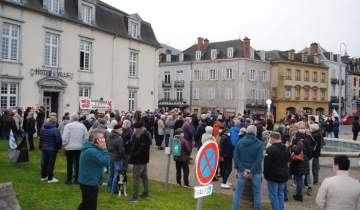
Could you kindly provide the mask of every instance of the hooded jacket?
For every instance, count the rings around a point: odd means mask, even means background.
[[[263,142],[258,139],[257,139],[255,135],[248,134],[242,138],[238,143],[236,146],[234,156],[235,161],[239,173],[243,173],[245,169],[249,169],[250,170],[252,174],[261,174],[262,172],[262,165],[263,155],[264,157],[263,149],[264,147]]]
[[[212,131],[213,131],[212,127],[208,126],[205,129],[205,133],[202,135],[201,142],[203,144],[208,141],[216,141],[215,137],[212,135]]]
[[[110,157],[112,161],[120,160],[124,160],[125,158],[125,150],[123,140],[120,134],[114,130],[112,130],[110,134],[107,146],[108,150],[110,154]]]
[[[231,128],[230,129],[230,139],[233,145],[236,146],[239,140],[240,126],[235,126]]]
[[[61,135],[59,130],[54,123],[48,122],[47,121],[41,129],[40,134],[40,140],[39,138],[40,143],[39,145],[41,150],[54,151],[61,149],[62,144],[62,140]]]
[[[104,167],[108,164],[109,160],[109,154],[107,149],[100,150],[93,144],[88,142],[84,146],[81,153],[80,157],[79,172],[79,176],[78,180],[80,184],[90,186],[98,186],[102,184],[102,179],[103,171]]]
[[[65,150],[81,150],[83,146],[86,142],[87,141],[89,136],[86,128],[85,125],[77,121],[76,121],[69,123],[65,126],[64,131],[62,135],[63,143]]]

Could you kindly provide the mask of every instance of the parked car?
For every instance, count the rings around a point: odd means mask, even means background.
[[[353,121],[353,117],[354,116],[346,115],[341,119],[341,123],[344,125],[351,125]]]

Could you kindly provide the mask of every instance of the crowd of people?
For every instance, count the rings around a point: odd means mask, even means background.
[[[16,136],[23,136],[28,142],[30,150],[35,150],[33,137],[36,132],[39,137],[39,148],[41,152],[41,180],[50,183],[56,183],[60,181],[54,176],[54,168],[58,152],[63,149],[66,155],[67,171],[66,184],[79,184],[82,192],[82,201],[78,209],[91,210],[97,207],[98,186],[103,185],[104,167],[108,172],[108,181],[107,185],[109,193],[118,194],[119,173],[127,177],[128,165],[132,165],[133,187],[133,194],[128,201],[135,201],[149,196],[149,186],[147,166],[150,160],[150,149],[153,139],[158,150],[162,150],[171,144],[172,135],[181,142],[181,153],[174,156],[176,172],[176,181],[179,186],[190,187],[189,176],[189,165],[193,161],[194,148],[199,149],[206,141],[213,141],[218,144],[220,151],[219,167],[213,181],[221,180],[220,187],[224,189],[233,189],[229,179],[235,164],[237,182],[234,186],[232,209],[238,210],[242,199],[244,190],[247,182],[251,183],[254,200],[254,209],[261,209],[261,187],[262,177],[266,178],[269,197],[273,210],[284,210],[284,204],[288,199],[288,183],[293,183],[296,187],[296,193],[291,197],[296,201],[303,202],[304,193],[311,196],[313,187],[319,182],[319,158],[324,142],[323,136],[339,137],[339,117],[328,117],[325,121],[311,116],[290,115],[279,124],[274,124],[271,113],[264,116],[257,116],[246,113],[233,116],[224,115],[218,112],[210,112],[199,115],[184,113],[178,110],[151,112],[114,112],[98,113],[96,110],[84,115],[66,113],[59,121],[55,112],[45,116],[44,107],[36,109],[29,108],[23,113],[19,110],[4,110],[1,119],[1,135],[8,140],[10,131]],[[323,195],[333,181],[327,181],[326,186],[322,186],[316,201],[322,206],[332,204],[327,202]],[[336,157],[335,164],[340,172],[348,170],[347,157]],[[358,197],[353,194],[353,198],[360,199],[360,187],[353,185]],[[140,183],[143,183],[143,192],[140,196]]]

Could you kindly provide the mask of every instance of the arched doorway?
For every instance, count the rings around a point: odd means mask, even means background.
[[[296,108],[292,107],[288,107],[286,110],[287,115],[292,114],[296,114]]]
[[[303,109],[303,113],[307,115],[312,115],[313,113],[313,109],[308,107],[304,107]]]
[[[317,116],[318,115],[321,116],[319,115],[324,115],[324,108],[320,107],[315,110]]]

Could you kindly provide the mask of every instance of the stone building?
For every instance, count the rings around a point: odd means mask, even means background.
[[[360,59],[358,58],[351,58],[347,56],[342,56],[342,60],[346,65],[346,103],[347,105],[346,110],[347,114],[352,115],[350,114],[355,114],[359,115],[360,111]]]
[[[309,115],[313,115],[328,114],[329,109],[328,106],[328,67],[320,63],[320,59],[318,54],[311,55],[306,52],[300,53],[296,53],[293,49],[288,51],[273,51],[267,52],[268,58],[271,62],[271,85],[272,91],[273,111],[276,121],[283,119],[287,114],[294,113],[301,113]]]
[[[210,42],[209,40],[200,37],[195,44],[182,52],[183,62],[191,62],[191,111],[196,112],[218,111],[231,115],[248,111],[259,114],[264,114],[266,110],[265,100],[269,98],[270,82],[270,63],[265,60],[265,51],[257,51],[251,47],[250,40],[246,37],[242,40],[233,40],[218,42]]]
[[[143,20],[136,14],[130,15],[98,0],[0,0],[0,55],[1,108],[34,106],[35,104],[44,105],[47,112],[57,112],[60,116],[65,112],[74,112],[79,111],[79,97],[101,100],[110,100],[114,109],[133,111],[137,109],[153,109],[157,108],[158,68],[158,50],[160,46],[152,29],[151,24]]]

